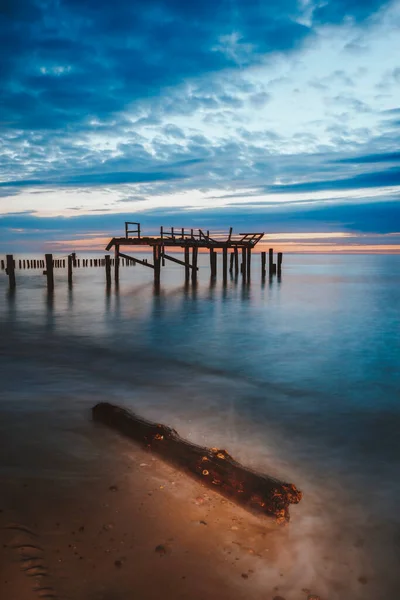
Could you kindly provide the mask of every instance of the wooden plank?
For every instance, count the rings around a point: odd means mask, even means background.
[[[93,407],[92,414],[94,420],[114,429],[123,435],[142,445],[146,450],[154,453],[198,480],[205,486],[226,497],[250,511],[274,518],[277,523],[284,524],[290,520],[289,506],[300,502],[302,494],[294,484],[282,481],[244,466],[238,462],[223,449],[202,447],[180,437],[174,429],[164,425],[148,421],[126,410],[107,403],[100,403]]]
[[[183,261],[171,256],[164,253],[162,253],[161,256],[168,260],[186,267],[187,266],[185,261]],[[191,269],[194,267],[189,263],[188,266]],[[189,248],[185,248],[185,256],[186,254],[186,250],[189,251]]]
[[[131,261],[135,261],[134,262],[153,269],[154,267],[152,264],[127,255],[120,252],[120,256],[124,257]]]

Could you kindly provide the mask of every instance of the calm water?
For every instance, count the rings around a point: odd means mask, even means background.
[[[4,272],[0,272],[0,382],[0,415],[49,413],[55,423],[75,422],[97,400],[108,400],[132,407],[145,416],[167,422],[192,439],[210,445],[224,445],[241,460],[276,475],[292,479],[305,493],[303,502],[291,512],[292,581],[301,582],[305,574],[316,582],[324,599],[365,599],[396,598],[400,592],[400,514],[398,508],[400,483],[400,256],[285,256],[282,280],[261,283],[259,256],[254,256],[250,286],[231,279],[224,288],[220,274],[216,283],[210,283],[207,257],[202,255],[197,287],[185,287],[183,269],[174,265],[163,268],[160,291],[154,291],[151,271],[142,267],[122,268],[119,289],[105,290],[103,269],[80,269],[75,272],[73,288],[68,290],[65,271],[55,271],[55,292],[49,297],[41,271],[17,271],[17,292],[10,294]],[[20,462],[2,462],[3,474],[23,475]],[[84,440],[76,439],[74,449],[84,457],[91,451]],[[29,469],[43,469],[39,461],[28,461]],[[61,446],[62,438],[52,441]]]

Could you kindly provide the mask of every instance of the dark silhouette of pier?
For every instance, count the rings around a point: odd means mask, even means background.
[[[160,283],[162,267],[169,261],[184,267],[185,282],[196,283],[198,270],[198,252],[209,252],[211,279],[217,278],[217,254],[222,253],[222,275],[224,283],[227,283],[228,271],[237,278],[241,274],[244,282],[250,282],[252,251],[264,236],[264,232],[233,233],[232,227],[226,232],[211,232],[200,229],[168,228],[161,227],[158,235],[143,235],[139,222],[125,222],[125,235],[121,237],[113,237],[106,247],[106,251],[115,250],[114,259],[108,254],[103,258],[78,259],[75,252],[63,258],[54,259],[52,254],[46,254],[44,259],[21,259],[17,262],[11,254],[0,260],[0,267],[8,276],[10,289],[16,289],[16,269],[43,269],[42,273],[46,275],[48,290],[54,289],[54,269],[67,269],[68,277],[68,284],[72,286],[74,269],[82,267],[105,267],[107,288],[112,285],[112,268],[114,268],[114,279],[117,285],[120,275],[120,267],[140,265],[153,270],[155,285]],[[268,270],[270,278],[276,274],[281,277],[282,253],[278,253],[275,264],[273,249],[270,247],[268,254]],[[132,251],[136,248],[148,247],[153,252],[153,261],[139,258],[126,253]],[[261,274],[264,279],[267,272],[267,252],[261,252]],[[183,260],[168,253],[177,249],[183,252]]]

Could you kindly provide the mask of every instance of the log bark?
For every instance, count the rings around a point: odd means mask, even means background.
[[[289,521],[289,505],[298,503],[303,495],[293,484],[284,482],[246,467],[237,462],[223,449],[202,447],[181,438],[175,430],[167,426],[148,421],[124,409],[108,403],[99,403],[92,410],[93,419],[110,427],[141,444],[146,448],[160,455],[160,457],[200,480],[203,484],[251,511],[274,517],[277,523],[285,523]]]

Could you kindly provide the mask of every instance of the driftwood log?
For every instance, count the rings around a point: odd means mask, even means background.
[[[289,522],[289,505],[298,503],[303,495],[292,483],[286,483],[243,466],[235,460],[223,449],[201,447],[181,438],[175,430],[167,426],[148,421],[126,410],[108,403],[99,403],[92,409],[93,419],[115,429],[122,434],[134,440],[157,454],[162,458],[200,480],[203,484],[235,502],[254,512],[262,513],[275,518],[278,523]]]

